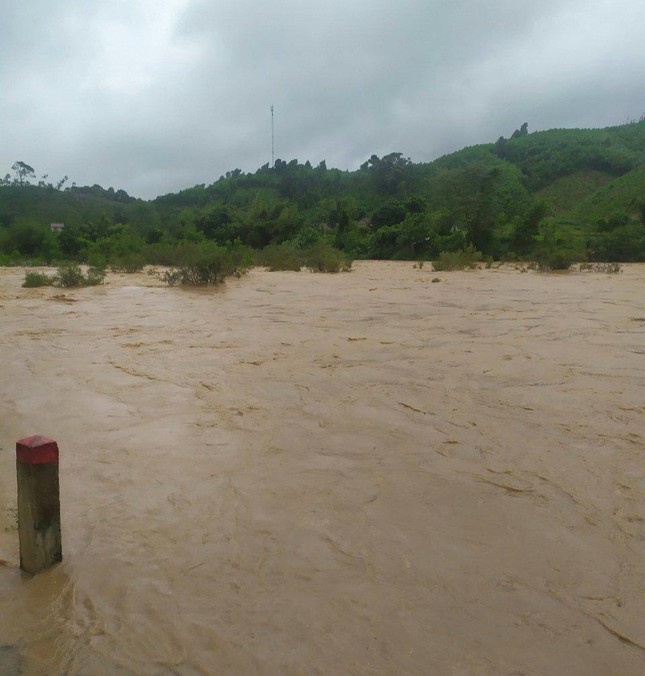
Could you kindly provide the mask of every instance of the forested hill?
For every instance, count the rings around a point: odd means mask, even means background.
[[[265,165],[252,174],[234,170],[209,185],[200,185],[148,201],[131,198],[123,190],[55,185],[41,181],[34,186],[34,170],[22,161],[14,164],[14,177],[8,174],[0,185],[0,262],[39,258],[43,260],[72,259],[103,263],[134,253],[144,257],[149,250],[208,240],[223,244],[237,240],[255,249],[283,242],[302,248],[322,239],[358,258],[434,259],[442,251],[455,251],[470,245],[495,259],[511,259],[558,253],[573,260],[645,261],[645,121],[596,130],[562,129],[530,133],[526,123],[506,138],[464,149],[429,163],[414,163],[397,152],[378,158],[375,154],[353,173],[299,162],[277,160],[274,167]],[[52,221],[66,224],[60,234],[49,231]]]

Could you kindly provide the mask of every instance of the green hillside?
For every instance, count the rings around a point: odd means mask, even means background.
[[[615,178],[604,172],[583,169],[554,180],[544,188],[536,191],[535,196],[549,204],[551,213],[555,215],[570,211],[575,208],[584,200],[600,188],[611,182]]]
[[[643,207],[645,206],[645,163],[621,176],[591,192],[582,200],[578,203],[573,205],[570,210],[571,215],[582,223],[596,223],[601,219],[610,219],[616,216],[626,216],[633,221],[641,220]]]
[[[6,263],[27,258],[90,260],[101,264],[133,254],[155,263],[170,259],[173,248],[210,241],[224,246],[233,242],[258,250],[272,244],[301,249],[322,240],[357,258],[435,259],[443,251],[456,251],[471,245],[489,257],[507,259],[557,256],[570,259],[645,260],[645,121],[603,129],[557,129],[529,134],[527,124],[496,142],[469,147],[427,163],[413,163],[399,153],[371,157],[356,171],[351,172],[278,159],[273,167],[265,165],[252,174],[234,170],[209,185],[204,184],[147,201],[131,198],[123,191],[98,186],[58,189],[50,184],[29,185],[29,174],[16,172],[0,182],[0,255]],[[58,235],[49,231],[49,222],[65,222],[65,230]]]

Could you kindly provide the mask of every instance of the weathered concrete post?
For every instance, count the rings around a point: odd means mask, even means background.
[[[20,548],[20,568],[26,572],[35,573],[62,560],[60,517],[59,476],[59,451],[56,441],[43,436],[36,435],[18,441],[16,445],[18,512],[18,525]]]

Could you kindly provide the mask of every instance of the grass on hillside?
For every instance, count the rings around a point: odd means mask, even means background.
[[[549,204],[552,212],[558,214],[569,211],[577,207],[581,201],[612,181],[613,177],[605,173],[592,170],[581,170],[560,178],[535,193],[536,196]]]
[[[590,195],[572,210],[572,216],[581,221],[595,224],[601,219],[607,219],[618,214],[625,214],[635,221],[640,220],[641,210],[645,204],[645,194],[643,190],[645,183],[645,166],[640,166],[599,189]]]

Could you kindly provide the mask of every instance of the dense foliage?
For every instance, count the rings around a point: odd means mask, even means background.
[[[146,263],[178,266],[184,258],[211,260],[226,251],[258,251],[256,261],[277,269],[341,267],[353,258],[440,260],[442,252],[478,252],[482,259],[537,259],[555,268],[573,261],[645,261],[645,121],[595,130],[557,130],[529,133],[527,124],[497,142],[467,148],[429,163],[414,164],[400,153],[371,157],[355,172],[280,160],[247,174],[235,169],[208,186],[203,184],[145,202],[113,188],[65,186],[66,178],[51,184],[45,177],[36,182],[34,169],[20,160],[0,182],[0,263],[71,261],[128,271],[138,270]],[[65,223],[62,231],[52,232],[49,223]]]

